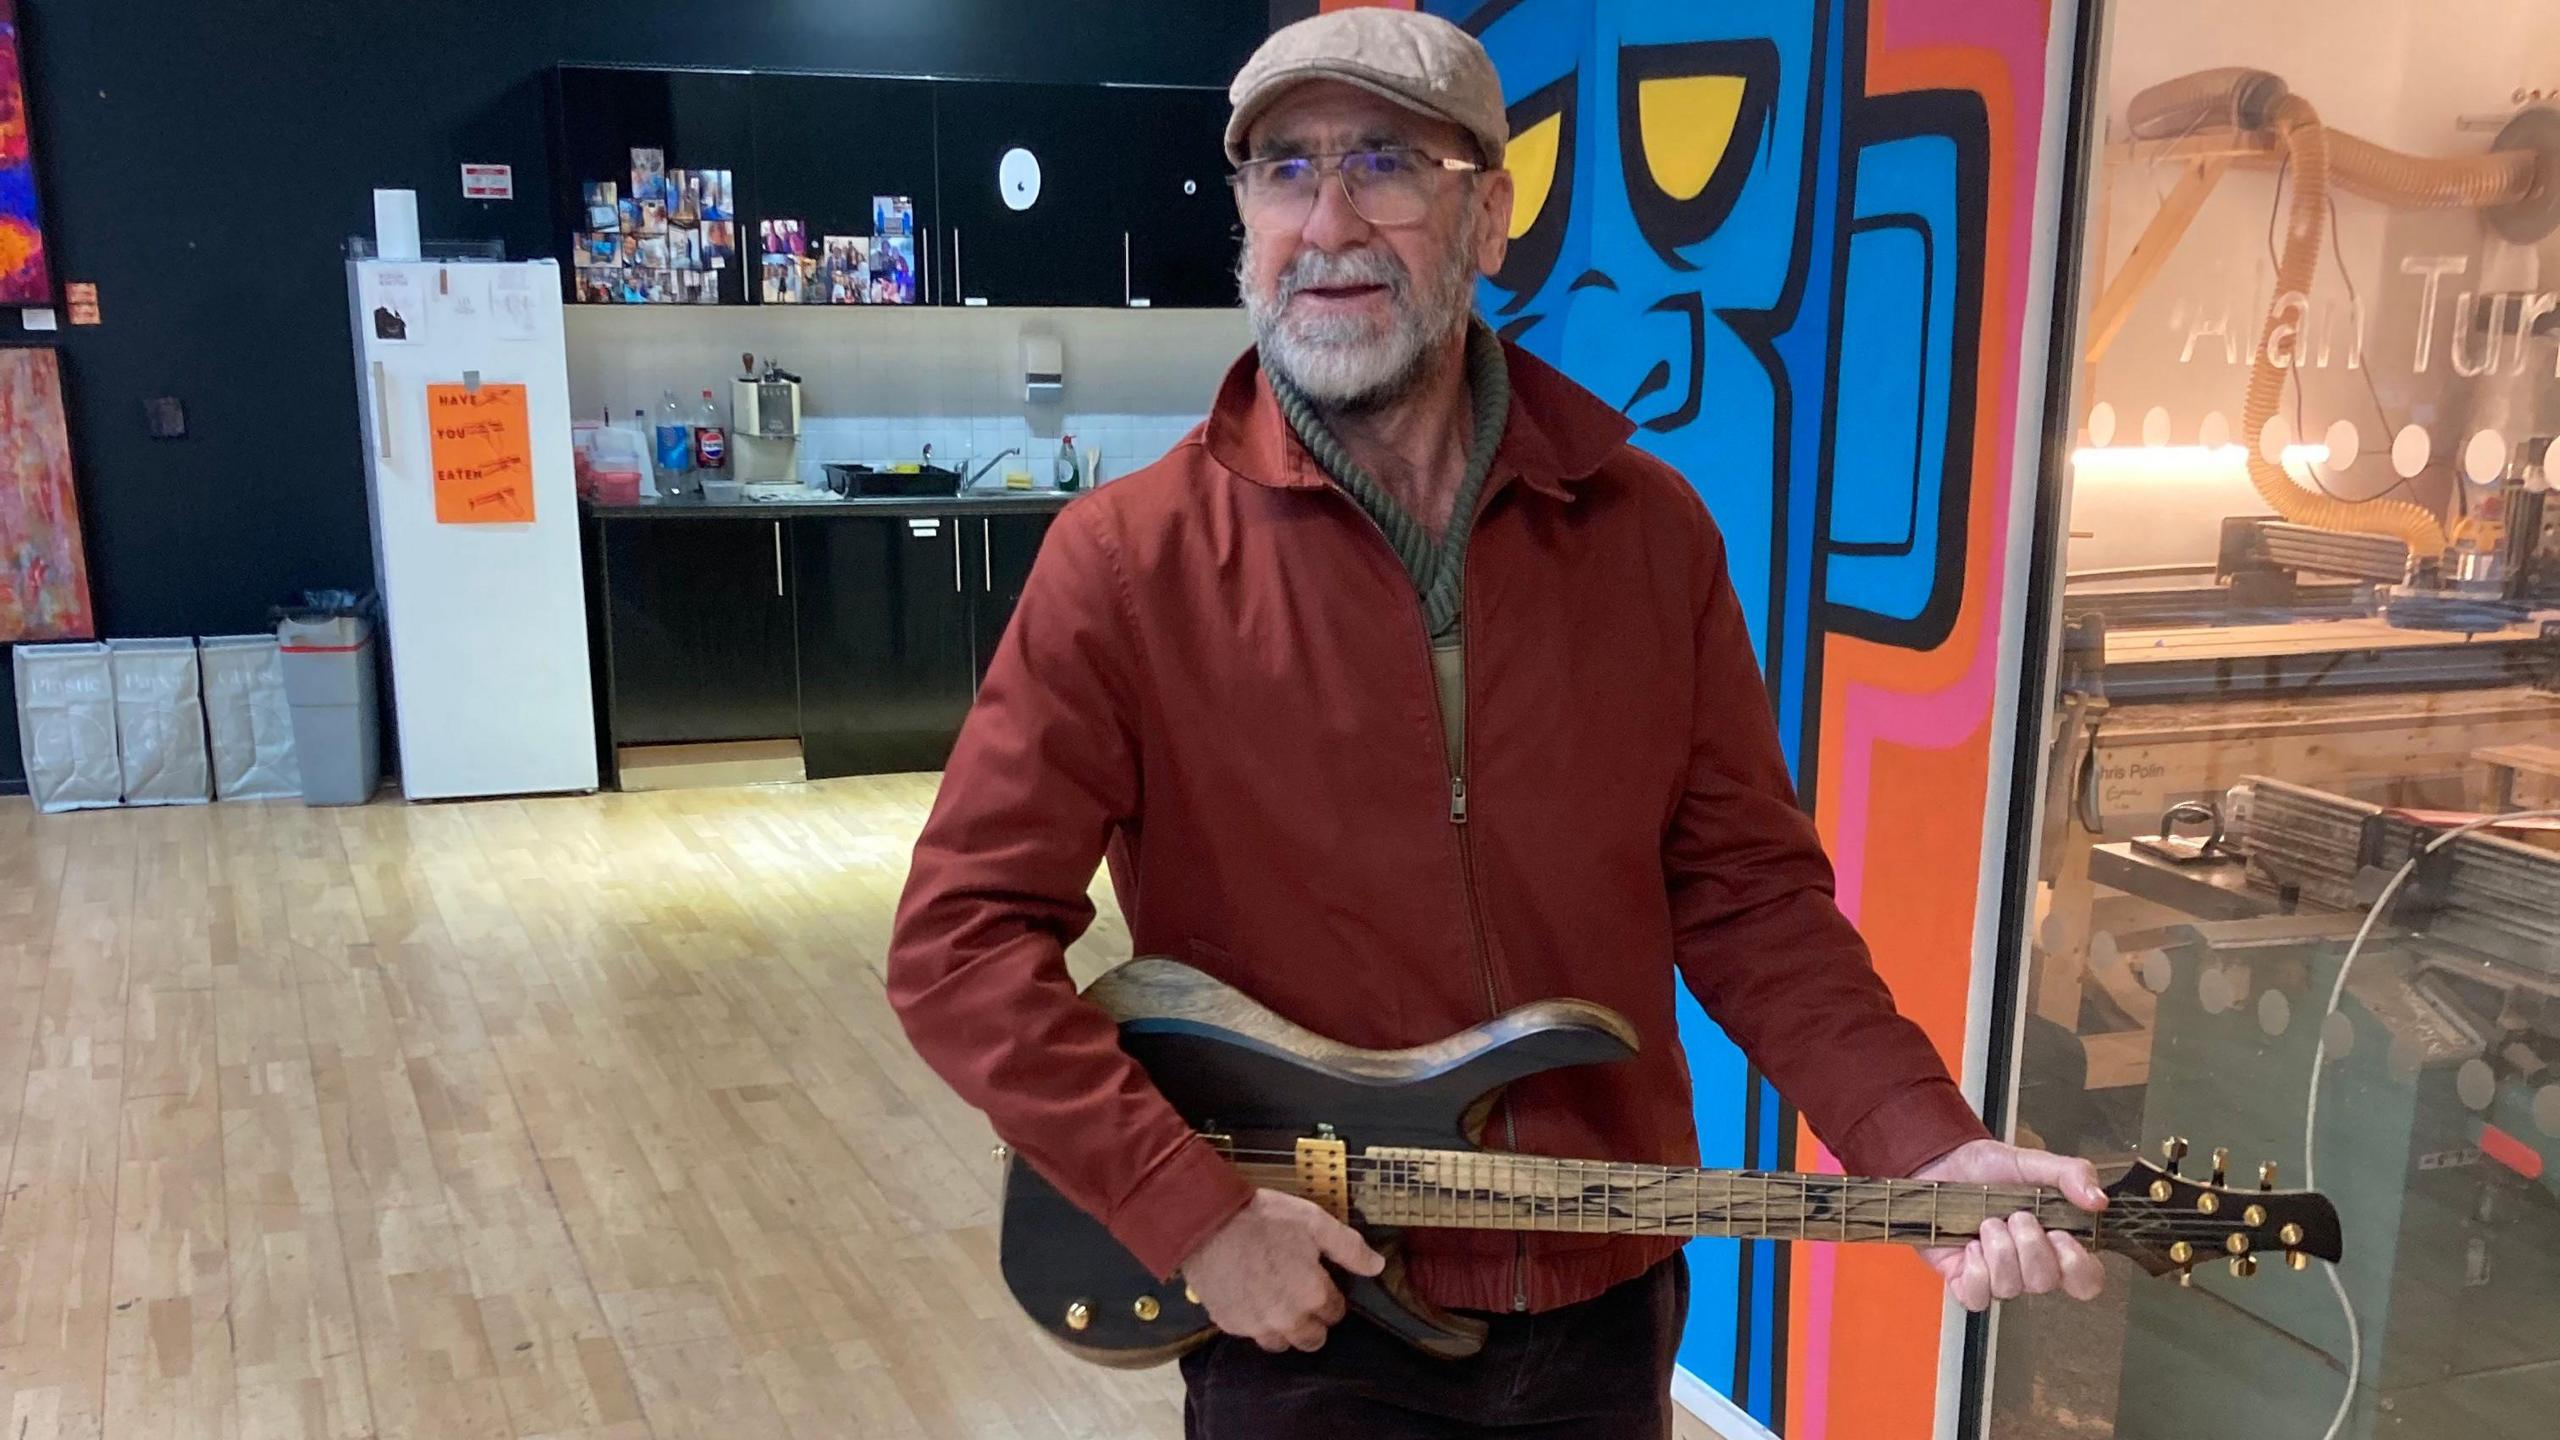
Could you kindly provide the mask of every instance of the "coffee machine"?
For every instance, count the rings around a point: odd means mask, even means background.
[[[761,375],[756,374],[753,354],[742,356],[744,377],[732,381],[731,463],[734,476],[752,498],[778,498],[802,488],[796,465],[801,428],[801,381],[769,358]]]

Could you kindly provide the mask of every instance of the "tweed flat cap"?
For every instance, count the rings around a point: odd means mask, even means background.
[[[1330,79],[1361,88],[1422,114],[1460,125],[1476,139],[1489,169],[1502,165],[1509,128],[1499,78],[1487,53],[1475,38],[1444,19],[1407,10],[1360,7],[1321,14],[1282,28],[1267,39],[1239,71],[1229,89],[1232,111],[1225,133],[1225,150],[1232,163],[1248,159],[1245,142],[1252,123],[1288,89],[1307,80]]]

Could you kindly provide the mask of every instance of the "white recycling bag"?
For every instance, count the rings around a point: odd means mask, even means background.
[[[210,799],[210,776],[194,640],[189,637],[107,641],[116,699],[116,725],[123,780],[123,800],[130,805],[201,804]]]
[[[12,657],[22,755],[33,801],[46,813],[115,806],[122,800],[122,783],[117,744],[114,690],[107,646],[91,642],[15,646]]]
[[[300,793],[299,773],[276,636],[258,635],[202,637],[198,649],[217,798],[225,800],[291,799]]]

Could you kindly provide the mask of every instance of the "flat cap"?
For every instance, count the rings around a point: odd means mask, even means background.
[[[1232,163],[1247,160],[1246,137],[1253,122],[1288,89],[1306,80],[1330,79],[1364,89],[1421,114],[1457,124],[1473,136],[1489,169],[1501,166],[1509,131],[1500,81],[1488,54],[1474,37],[1444,19],[1414,11],[1376,7],[1358,7],[1325,13],[1289,25],[1272,34],[1240,69],[1229,89],[1232,111],[1225,133],[1225,150]]]

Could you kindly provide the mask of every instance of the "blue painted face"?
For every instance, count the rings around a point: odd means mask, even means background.
[[[1466,0],[1426,6],[1478,31],[1504,80],[1514,139],[1510,163],[1519,192],[1508,261],[1481,289],[1481,309],[1500,332],[1569,374],[1639,424],[1638,443],[1679,469],[1706,497],[1727,535],[1730,567],[1755,633],[1767,644],[1769,603],[1787,565],[1776,550],[1794,391],[1776,343],[1798,310],[1814,237],[1806,221],[1817,147],[1815,61],[1821,16],[1812,0],[1747,4],[1713,0]]]
[[[1504,79],[1517,202],[1505,267],[1480,285],[1479,308],[1501,332],[1617,407],[1638,425],[1637,443],[1677,468],[1705,497],[1725,537],[1728,567],[1762,659],[1781,737],[1804,789],[1822,632],[1927,650],[1946,636],[1961,590],[1982,267],[1987,123],[1981,97],[1958,89],[1866,96],[1862,0],[1425,0],[1425,7],[1478,33]],[[1770,1255],[1742,1269],[1737,1246],[1692,1248],[1695,1298],[1680,1362],[1770,1421],[1781,1384],[1773,1340],[1784,1328]],[[1709,1164],[1782,1167],[1792,1125],[1778,1098],[1705,1014],[1684,998],[1679,1036],[1693,1077],[1699,1144]]]

